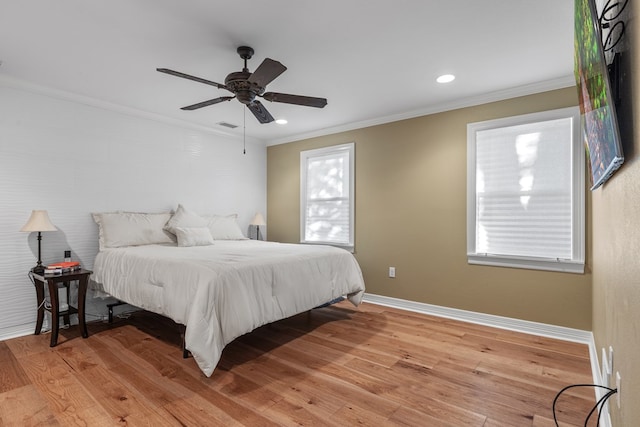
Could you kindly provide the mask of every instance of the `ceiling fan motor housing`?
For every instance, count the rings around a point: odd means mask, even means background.
[[[225,79],[225,86],[232,92],[236,94],[236,99],[244,104],[248,104],[252,103],[257,95],[261,95],[265,89],[257,85],[258,84],[247,82],[252,73],[242,70],[244,71],[234,72],[230,73]]]

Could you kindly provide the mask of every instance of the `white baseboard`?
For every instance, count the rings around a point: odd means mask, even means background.
[[[592,332],[588,331],[541,323],[493,315],[446,307],[371,294],[365,294],[363,300],[372,303],[420,313],[442,317],[509,330],[568,341],[581,343],[589,345],[593,342]]]
[[[608,386],[603,377],[601,368],[603,360],[599,359],[597,349],[593,335],[592,336],[589,345],[589,349],[593,380],[594,384],[598,384]],[[610,402],[614,402],[614,398],[612,398],[607,401],[603,407],[603,412],[600,419],[600,425],[604,427],[611,427],[612,425],[609,408]],[[595,388],[595,397],[597,402],[606,395],[607,391],[606,389],[599,388]]]
[[[0,341],[3,341],[24,336],[34,334],[35,322],[34,324],[24,325],[20,325],[0,330]],[[42,330],[44,333],[48,329],[48,325],[44,324]]]

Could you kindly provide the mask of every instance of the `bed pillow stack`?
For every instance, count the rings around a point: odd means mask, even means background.
[[[169,219],[164,227],[164,229],[174,234],[177,238],[178,246],[184,247],[191,246],[202,246],[214,244],[213,238],[204,219],[195,213],[186,209],[183,205],[179,204],[174,215]]]
[[[176,243],[181,247],[213,245],[215,240],[247,240],[237,222],[237,215],[199,215],[179,204],[175,213],[144,213],[124,212],[92,213],[93,218],[99,228],[99,249],[156,244]]]
[[[185,231],[179,231],[180,228],[187,229],[192,238],[204,244],[213,244],[213,240],[243,240],[247,239],[243,234],[237,222],[237,214],[224,216],[218,215],[209,215],[201,216],[187,209],[180,204],[171,218],[165,226],[165,230],[169,231],[177,236],[179,246],[181,246],[181,236]],[[207,243],[209,235],[212,243]],[[189,243],[188,246],[194,246]]]

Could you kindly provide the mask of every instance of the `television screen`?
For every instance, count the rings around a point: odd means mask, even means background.
[[[591,190],[598,188],[620,167],[624,160],[614,102],[612,96],[607,65],[605,59],[600,27],[595,0],[575,0],[574,70],[579,97],[579,103],[581,114],[582,134],[587,152],[591,175]]]

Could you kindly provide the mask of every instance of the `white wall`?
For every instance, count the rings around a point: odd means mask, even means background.
[[[119,210],[157,212],[174,209],[180,203],[199,213],[238,213],[241,228],[247,235],[249,223],[256,211],[266,212],[266,149],[262,144],[248,141],[245,155],[242,140],[222,134],[181,126],[128,113],[124,110],[102,108],[78,101],[6,83],[0,80],[0,340],[33,332],[36,314],[36,295],[27,273],[37,260],[37,233],[19,232],[33,209],[46,209],[59,231],[43,233],[42,258],[44,263],[61,261],[65,249],[72,249],[74,260],[80,260],[85,268],[91,268],[98,249],[97,228],[89,213]],[[90,302],[92,312],[100,311],[100,301],[94,298]]]

